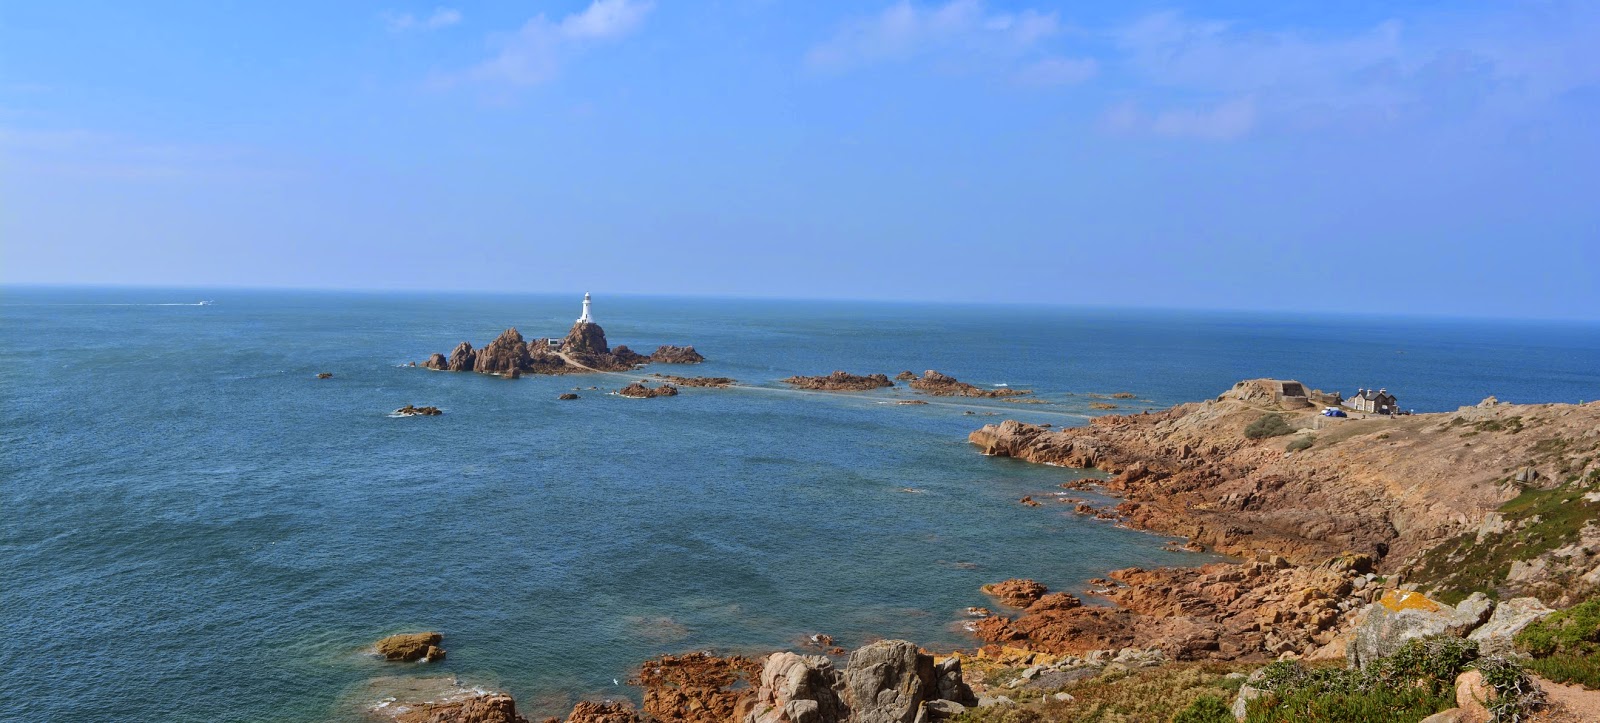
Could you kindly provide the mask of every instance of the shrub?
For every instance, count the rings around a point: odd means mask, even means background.
[[[1178,712],[1170,719],[1170,723],[1236,723],[1228,704],[1221,699],[1213,696],[1202,696],[1193,701],[1188,707]]]
[[[1248,704],[1247,721],[1251,723],[1289,723],[1295,721],[1321,721],[1329,723],[1359,723],[1386,721],[1410,723],[1454,705],[1454,680],[1477,655],[1476,643],[1456,638],[1436,638],[1410,641],[1398,651],[1364,670],[1335,667],[1310,668],[1292,660],[1266,666],[1259,681],[1251,684],[1267,693]]]
[[[1576,682],[1586,687],[1600,689],[1600,597],[1594,597],[1584,602],[1553,614],[1526,627],[1514,637],[1517,647],[1534,657],[1528,666],[1548,678],[1561,682]]]
[[[1265,414],[1246,427],[1245,436],[1251,439],[1262,439],[1280,436],[1292,433],[1294,429],[1279,414]]]
[[[1285,449],[1288,452],[1298,452],[1312,447],[1314,443],[1314,437],[1311,435],[1302,435],[1289,442]]]

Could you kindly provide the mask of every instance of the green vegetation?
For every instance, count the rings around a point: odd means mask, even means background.
[[[1230,703],[1243,681],[1242,675],[1228,679],[1227,674],[1247,672],[1260,664],[1175,662],[1148,669],[1136,669],[1123,676],[1102,676],[1069,684],[1062,689],[1074,698],[1069,701],[1056,701],[1044,691],[1007,690],[1003,693],[1017,700],[1019,705],[969,709],[955,720],[967,723],[1037,723],[1045,721],[1072,721],[1076,723],[1125,723],[1129,721],[1158,721],[1181,720],[1191,723],[1206,723],[1210,718],[1173,718],[1187,711],[1202,697]]]
[[[1539,706],[1538,689],[1518,663],[1502,657],[1479,658],[1476,643],[1458,638],[1443,637],[1410,641],[1396,653],[1360,671],[1341,667],[1308,667],[1294,660],[1270,664],[1259,680],[1251,684],[1266,693],[1247,704],[1247,723],[1289,723],[1297,721],[1321,721],[1329,723],[1355,723],[1378,722],[1409,723],[1455,705],[1454,683],[1459,674],[1477,666],[1500,698],[1494,706],[1495,720],[1509,723],[1521,720],[1525,712]]]
[[[1301,435],[1288,443],[1285,448],[1286,452],[1296,452],[1308,449],[1313,446],[1315,439],[1313,435]]]
[[[1196,699],[1186,708],[1174,715],[1168,723],[1234,723],[1235,721],[1227,702],[1218,697],[1206,695]]]
[[[1477,432],[1495,432],[1506,431],[1513,434],[1520,433],[1525,428],[1521,416],[1512,416],[1503,420],[1497,419],[1484,420],[1471,424]]]
[[[1527,665],[1541,675],[1559,682],[1573,682],[1592,689],[1600,689],[1600,597],[1594,597],[1584,602],[1553,614],[1542,620],[1530,625],[1515,636],[1516,647],[1534,657]]]
[[[1600,514],[1600,504],[1584,499],[1585,490],[1577,486],[1564,486],[1552,490],[1525,489],[1517,497],[1502,505],[1500,511],[1506,522],[1506,533],[1486,536],[1480,544],[1475,532],[1466,532],[1439,545],[1425,554],[1420,567],[1421,579],[1431,581],[1434,586],[1433,597],[1448,604],[1455,604],[1472,593],[1480,591],[1493,596],[1510,571],[1511,562],[1530,559],[1578,540],[1583,526]]]
[[[1246,437],[1252,439],[1263,439],[1285,435],[1295,432],[1294,428],[1287,423],[1280,414],[1265,414],[1247,426],[1244,432]]]

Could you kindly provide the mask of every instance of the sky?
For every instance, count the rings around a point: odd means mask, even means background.
[[[567,292],[954,301],[1600,319],[1600,3],[1552,0],[1475,2],[1171,2],[675,0],[529,0],[522,2],[0,2],[0,283]]]

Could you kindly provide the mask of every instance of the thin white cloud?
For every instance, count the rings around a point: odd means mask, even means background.
[[[462,19],[462,15],[457,9],[442,7],[438,7],[429,15],[421,17],[411,13],[398,13],[386,12],[381,15],[390,32],[404,32],[418,30],[435,30],[458,24]]]
[[[1102,127],[1114,133],[1135,135],[1146,134],[1172,138],[1187,138],[1216,141],[1235,140],[1248,134],[1256,127],[1257,117],[1255,99],[1247,97],[1229,100],[1213,105],[1168,108],[1147,113],[1131,102],[1120,103],[1112,107],[1101,118]]]
[[[555,77],[570,58],[592,44],[622,38],[637,31],[654,5],[648,0],[595,0],[585,9],[554,21],[542,14],[529,19],[517,32],[490,39],[497,49],[491,57],[466,71],[437,79],[445,85],[468,81],[523,87],[545,83]]]
[[[1093,58],[1079,58],[1049,57],[1026,65],[1017,72],[1016,77],[1018,82],[1025,85],[1046,86],[1072,85],[1084,82],[1094,77],[1099,71],[1099,62]]]
[[[905,60],[923,55],[942,54],[972,58],[1021,55],[1036,48],[1061,30],[1057,15],[1028,9],[1016,13],[991,12],[981,0],[954,0],[938,6],[919,6],[907,0],[901,0],[877,14],[845,23],[833,37],[811,48],[804,61],[812,68],[837,71],[878,62]]]

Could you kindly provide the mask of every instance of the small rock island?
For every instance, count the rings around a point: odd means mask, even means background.
[[[553,375],[564,374],[628,371],[647,363],[694,364],[705,360],[692,346],[664,345],[648,356],[637,353],[625,346],[609,347],[604,329],[592,319],[590,294],[585,293],[582,314],[563,339],[539,338],[528,341],[514,328],[508,329],[482,349],[474,349],[470,342],[462,341],[448,356],[436,352],[421,366],[438,371],[468,371],[516,378],[525,373]]]

